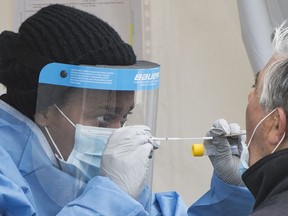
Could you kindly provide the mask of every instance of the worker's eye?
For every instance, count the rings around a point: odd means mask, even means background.
[[[97,120],[98,120],[100,124],[109,124],[114,122],[120,119],[120,116],[115,114],[106,114],[98,116],[97,115]]]

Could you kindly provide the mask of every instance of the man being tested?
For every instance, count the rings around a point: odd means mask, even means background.
[[[247,145],[246,151],[241,162],[244,169],[250,168],[243,174],[243,180],[256,199],[253,215],[287,215],[288,188],[287,182],[288,176],[287,167],[288,141],[286,136],[288,128],[287,124],[288,104],[288,81],[288,29],[285,21],[273,34],[273,42],[274,54],[262,71],[257,75],[254,90],[248,95],[248,103],[246,113]]]
[[[288,127],[287,123],[288,107],[288,30],[287,23],[285,22],[273,32],[273,46],[274,54],[263,69],[257,74],[254,89],[248,96],[248,103],[246,111],[246,123],[247,139],[242,151],[240,167],[240,172],[243,173],[242,178],[245,184],[256,199],[253,211],[252,216],[256,216],[287,215],[288,199],[288,171],[287,167],[288,161],[288,141],[287,137]],[[222,119],[215,122],[211,131],[220,131],[224,134],[229,127],[226,121]],[[205,144],[211,144],[209,141]],[[224,145],[224,142],[218,144]]]

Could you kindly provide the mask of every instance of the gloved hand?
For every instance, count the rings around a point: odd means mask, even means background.
[[[149,127],[140,125],[130,126],[120,128],[114,131],[109,138],[106,146],[103,153],[101,161],[100,170],[100,175],[107,176],[123,190],[131,196],[136,199],[141,193],[144,187],[145,181],[148,176],[149,172],[150,164],[153,151],[158,148],[160,143],[158,141],[154,141],[152,138],[151,132]]]
[[[206,151],[215,151],[215,155],[209,156],[211,162],[214,168],[214,172],[215,172],[217,176],[225,182],[234,185],[245,185],[242,181],[241,175],[239,171],[240,156],[242,151],[242,146],[241,142],[245,142],[246,136],[242,135],[243,136],[224,137],[224,135],[244,133],[242,132],[238,124],[234,123],[228,125],[227,121],[223,119],[217,119],[213,124],[211,129],[207,132],[206,136],[210,136],[215,137],[211,140],[205,140],[204,143]],[[238,148],[238,155],[232,154],[231,150],[231,146]]]

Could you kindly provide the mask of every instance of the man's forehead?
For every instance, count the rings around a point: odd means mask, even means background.
[[[256,74],[255,79],[255,86],[257,86],[257,83],[258,85],[260,81],[264,78],[265,74],[271,66],[274,63],[278,60],[279,60],[280,57],[276,55],[273,55],[269,60],[262,70]]]

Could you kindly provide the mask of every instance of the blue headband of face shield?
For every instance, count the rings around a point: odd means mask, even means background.
[[[39,78],[39,84],[47,84],[61,86],[80,88],[102,90],[128,91],[149,90],[159,89],[160,71],[160,66],[155,63],[144,61],[139,61],[135,64],[130,66],[108,66],[104,65],[96,66],[81,66],[57,63],[51,63],[45,66],[41,71]]]

